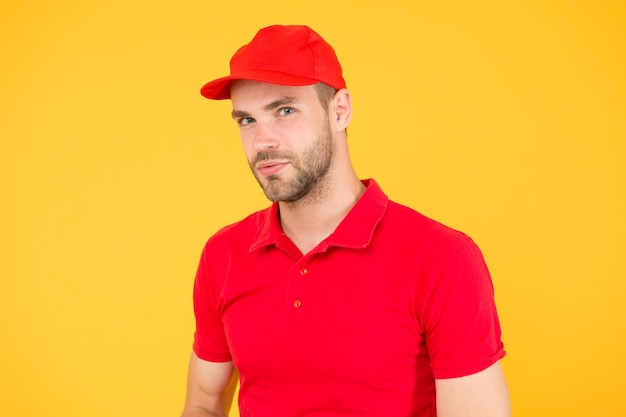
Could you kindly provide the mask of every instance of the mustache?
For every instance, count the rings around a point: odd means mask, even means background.
[[[270,160],[292,160],[294,156],[290,153],[277,151],[263,151],[258,153],[257,153],[252,162],[252,165],[255,165],[260,162]]]

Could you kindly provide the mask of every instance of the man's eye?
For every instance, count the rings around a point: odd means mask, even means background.
[[[284,107],[279,110],[279,115],[286,115],[291,114],[295,112],[295,109],[294,109],[290,107]]]
[[[238,124],[242,126],[245,126],[250,124],[254,122],[254,119],[249,117],[243,117],[238,120]]]

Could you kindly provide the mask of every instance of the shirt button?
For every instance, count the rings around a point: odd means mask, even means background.
[[[308,270],[306,268],[302,268],[300,271],[300,275],[302,276],[306,276],[308,274]]]
[[[293,307],[297,309],[300,308],[302,304],[300,300],[296,300],[293,305],[295,306]]]

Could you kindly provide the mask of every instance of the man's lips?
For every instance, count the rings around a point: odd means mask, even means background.
[[[257,169],[260,174],[264,176],[268,176],[277,174],[280,170],[286,166],[290,162],[284,161],[263,161],[257,165]]]

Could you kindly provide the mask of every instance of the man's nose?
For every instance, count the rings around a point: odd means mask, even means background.
[[[269,124],[257,122],[255,128],[253,139],[253,146],[256,151],[262,151],[277,148],[278,144],[276,133]]]

